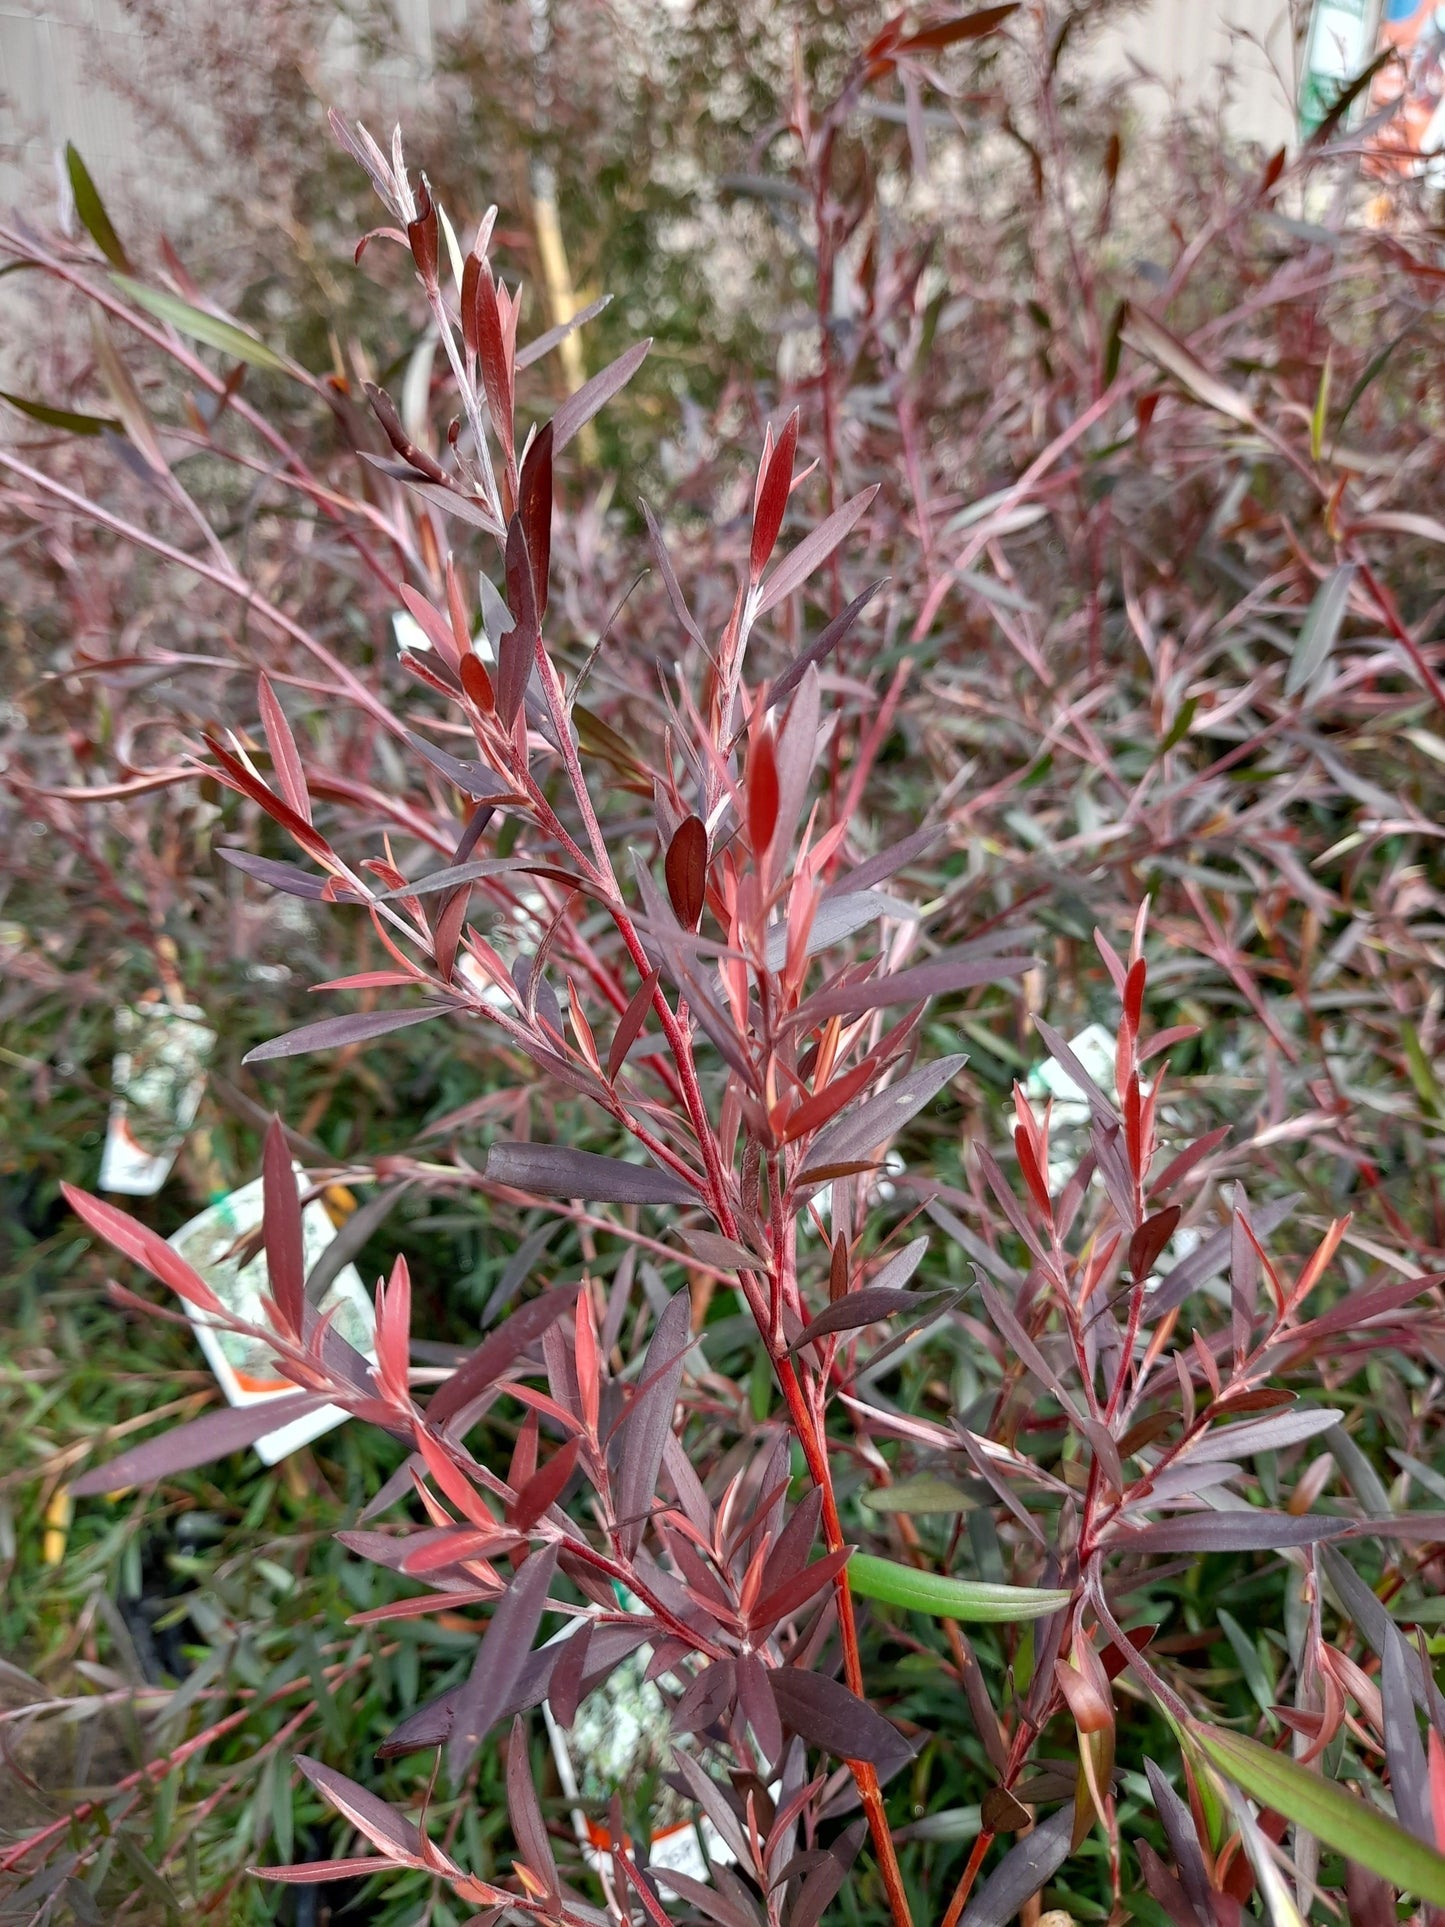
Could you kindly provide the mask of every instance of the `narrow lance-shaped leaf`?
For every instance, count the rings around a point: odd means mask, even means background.
[[[1322,1843],[1435,1906],[1445,1905],[1445,1855],[1416,1839],[1378,1809],[1288,1757],[1242,1735],[1200,1724],[1193,1725],[1192,1736],[1213,1765],[1252,1797],[1316,1836]]]
[[[403,1859],[415,1865],[422,1864],[421,1837],[418,1828],[383,1801],[336,1770],[305,1756],[297,1756],[295,1763],[307,1780],[354,1826],[392,1860]]]
[[[1261,1451],[1275,1450],[1299,1443],[1330,1429],[1344,1416],[1340,1409],[1297,1407],[1291,1410],[1256,1420],[1214,1427],[1181,1454],[1192,1464],[1234,1458]]]
[[[289,1148],[279,1118],[273,1116],[267,1129],[263,1153],[263,1234],[271,1293],[287,1334],[298,1339],[303,1329],[305,1298],[305,1270],[302,1213]]]
[[[127,1487],[147,1485],[245,1449],[267,1434],[319,1409],[326,1402],[321,1396],[299,1392],[237,1407],[214,1410],[151,1439],[84,1473],[69,1486],[76,1498],[111,1492]]]
[[[77,216],[100,250],[113,266],[126,274],[130,271],[131,263],[115,230],[96,186],[79,152],[73,143],[67,142],[65,153],[67,172]]]
[[[438,1388],[427,1409],[428,1420],[434,1428],[445,1425],[484,1389],[491,1385],[512,1361],[570,1307],[580,1289],[580,1280],[555,1286],[536,1299],[529,1300],[493,1331],[449,1379]]]
[[[1179,1516],[1129,1532],[1119,1532],[1109,1540],[1113,1549],[1154,1554],[1185,1552],[1198,1553],[1276,1549],[1313,1544],[1340,1536],[1352,1529],[1350,1520],[1320,1516],[1301,1517],[1247,1506],[1226,1512],[1204,1512]]]
[[[968,1061],[966,1053],[957,1053],[912,1070],[887,1089],[867,1099],[837,1120],[809,1146],[808,1168],[823,1168],[867,1155],[884,1143],[941,1093]]]
[[[629,382],[648,354],[652,343],[650,338],[635,344],[571,395],[558,409],[553,419],[553,453],[560,453],[588,421]]]
[[[0,389],[0,398],[35,421],[71,434],[90,437],[99,436],[107,431],[119,434],[123,430],[119,420],[59,408]]]
[[[1344,564],[1334,570],[1321,584],[1306,614],[1285,680],[1285,695],[1292,698],[1306,691],[1330,655],[1347,612],[1350,592],[1356,570],[1355,564]]]
[[[916,1309],[925,1301],[917,1293],[885,1285],[869,1285],[847,1294],[829,1305],[809,1322],[790,1349],[796,1350],[829,1334],[859,1329],[891,1317],[900,1312]]]
[[[691,1298],[686,1288],[673,1296],[660,1315],[645,1356],[641,1383],[623,1422],[617,1483],[617,1507],[622,1545],[629,1555],[636,1553],[655,1493],[667,1435],[671,1431],[674,1408],[681,1383],[685,1357],[691,1341]]]
[[[800,682],[808,669],[824,661],[844,638],[867,606],[891,578],[882,577],[868,586],[806,646],[773,683],[768,695],[767,708],[771,710],[784,700]],[[928,832],[930,838],[938,832]]]
[[[125,274],[116,274],[112,278],[117,286],[141,307],[186,335],[218,350],[228,356],[270,371],[290,374],[295,372],[288,361],[243,328],[197,307],[165,291],[151,288]]]
[[[770,1682],[779,1713],[792,1730],[840,1759],[865,1761],[883,1770],[899,1767],[909,1758],[911,1749],[896,1728],[871,1706],[837,1681],[790,1665],[773,1671]]]
[[[619,1021],[610,1046],[607,1061],[607,1077],[614,1082],[626,1059],[628,1052],[640,1033],[653,1004],[660,972],[653,968],[630,1000]]]
[[[206,1312],[220,1313],[224,1310],[215,1294],[194,1269],[159,1235],[113,1206],[68,1184],[62,1184],[61,1190],[68,1204],[90,1229],[186,1300]]]
[[[458,1783],[487,1732],[501,1714],[529,1656],[534,1636],[541,1621],[558,1556],[555,1544],[531,1554],[493,1612],[475,1658],[472,1669],[455,1702],[446,1758],[453,1783]]]
[[[559,1890],[557,1868],[531,1775],[526,1729],[518,1714],[514,1719],[507,1755],[506,1778],[508,1809],[514,1835],[525,1865],[553,1894]]]
[[[786,556],[764,583],[758,602],[758,615],[765,614],[806,581],[845,539],[870,505],[878,490],[877,484],[852,497],[815,529]]]
[[[412,1008],[357,1012],[325,1019],[295,1029],[254,1048],[241,1061],[247,1065],[280,1059],[372,1040],[388,1033],[448,1014],[452,1006],[439,1004]]]
[[[1048,1817],[1012,1847],[968,1905],[959,1927],[1007,1927],[1024,1905],[1046,1885],[1069,1856],[1074,1819],[1074,1808],[1069,1804]]]
[[[540,1196],[618,1203],[692,1204],[697,1202],[695,1191],[679,1176],[652,1166],[641,1166],[564,1146],[505,1141],[491,1146],[484,1173],[490,1181]]]
[[[934,1616],[979,1623],[1001,1623],[1046,1617],[1066,1607],[1072,1595],[1066,1590],[1029,1588],[956,1579],[923,1571],[869,1555],[855,1554],[848,1567],[849,1585],[856,1594]]]
[[[924,1001],[977,986],[996,983],[1021,975],[1032,967],[1033,959],[1023,955],[987,957],[945,955],[935,961],[896,973],[890,973],[820,993],[809,1000],[805,1008],[809,1023],[836,1015],[855,1016],[874,1009]]]

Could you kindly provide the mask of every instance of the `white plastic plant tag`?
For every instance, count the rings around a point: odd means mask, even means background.
[[[258,1179],[215,1201],[175,1233],[168,1242],[203,1277],[229,1312],[249,1322],[265,1326],[262,1298],[269,1288],[266,1260],[261,1250],[242,1264],[236,1248],[262,1225],[264,1184]],[[270,1353],[262,1343],[217,1327],[205,1314],[186,1307],[196,1335],[231,1406],[248,1405],[296,1393],[297,1385],[276,1375]],[[346,1265],[331,1284],[317,1308],[324,1313],[335,1309],[334,1329],[365,1356],[374,1360],[374,1308],[353,1265]],[[339,1407],[327,1405],[259,1438],[254,1448],[265,1463],[273,1464],[340,1423],[348,1415]],[[308,1272],[337,1234],[323,1205],[313,1199],[302,1212],[304,1262]],[[298,1189],[307,1185],[305,1174],[296,1166]]]
[[[190,1004],[177,1008],[160,1000],[136,1007],[121,1006],[114,1012],[117,1044],[112,1070],[113,1094],[99,1176],[100,1190],[130,1196],[150,1196],[160,1191],[197,1116],[205,1085],[206,1068],[217,1036],[206,1024],[204,1010]]]
[[[625,1816],[632,1811],[644,1787],[651,1832],[648,1863],[665,1889],[668,1869],[706,1883],[710,1860],[731,1864],[736,1857],[706,1815],[666,1783],[662,1776],[671,1771],[672,1748],[689,1741],[673,1732],[668,1707],[656,1684],[645,1677],[653,1649],[644,1644],[628,1657],[578,1707],[571,1729],[563,1729],[544,1700],[543,1712],[562,1789],[573,1803],[573,1824],[587,1864],[608,1884],[611,1878],[610,1858],[614,1845],[605,1815],[613,1794],[620,1795]],[[642,1611],[640,1603],[619,1587],[620,1602],[627,1610]]]

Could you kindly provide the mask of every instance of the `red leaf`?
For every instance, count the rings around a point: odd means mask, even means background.
[[[622,1067],[631,1046],[640,1032],[653,1003],[660,972],[654,967],[631,999],[619,1022],[608,1053],[607,1074],[609,1080],[614,1082]]]
[[[689,815],[681,823],[669,842],[664,865],[665,876],[670,902],[680,924],[688,931],[696,930],[700,921],[705,899],[708,856],[708,841],[705,825],[697,815]],[[774,775],[774,809],[776,813],[776,775]]]
[[[475,283],[473,322],[478,357],[490,419],[510,462],[514,451],[512,362],[502,324],[496,289],[489,268],[483,263]]]
[[[448,1767],[454,1783],[458,1784],[484,1736],[501,1714],[530,1654],[531,1644],[546,1608],[547,1594],[557,1563],[557,1546],[551,1544],[528,1558],[493,1612],[470,1673],[457,1698],[448,1743]]]
[[[433,1396],[427,1408],[427,1417],[433,1428],[444,1425],[483,1389],[491,1384],[522,1350],[536,1340],[572,1303],[580,1288],[580,1281],[557,1286],[535,1299],[528,1301],[493,1331]]]
[[[878,490],[877,484],[852,498],[793,549],[776,568],[764,588],[759,600],[757,614],[764,614],[804,582],[843,541],[869,506]]]
[[[303,1774],[332,1805],[390,1859],[414,1865],[424,1864],[421,1849],[421,1837],[417,1828],[383,1801],[339,1772],[303,1755],[296,1757],[295,1763]]]
[[[66,1183],[61,1190],[70,1206],[92,1231],[149,1272],[188,1302],[207,1312],[222,1313],[224,1308],[212,1290],[185,1260],[153,1231],[112,1206]]]
[[[579,1450],[579,1439],[574,1435],[529,1479],[518,1494],[512,1513],[512,1522],[522,1531],[529,1530],[560,1496],[575,1468]]]
[[[882,1715],[835,1680],[790,1666],[772,1672],[769,1681],[781,1717],[798,1734],[841,1759],[866,1761],[884,1769],[901,1764],[911,1753],[907,1742]]]
[[[792,483],[800,414],[795,407],[760,477],[754,514],[750,556],[750,581],[756,586],[775,546],[781,528]]]
[[[749,1618],[749,1627],[755,1630],[767,1627],[797,1612],[836,1577],[851,1555],[852,1548],[845,1547],[808,1566],[759,1601]]]
[[[271,1293],[287,1335],[298,1340],[303,1330],[305,1302],[305,1270],[302,1213],[289,1149],[279,1118],[273,1115],[266,1133],[263,1154],[263,1234]]]
[[[778,816],[780,793],[775,751],[771,730],[765,729],[754,738],[747,761],[746,781],[749,836],[755,863],[761,864],[771,843]]]
[[[1171,1205],[1145,1220],[1131,1238],[1128,1256],[1130,1273],[1136,1284],[1141,1283],[1148,1277],[1161,1253],[1173,1235],[1182,1214],[1179,1205]]]
[[[265,673],[259,677],[259,702],[261,717],[277,778],[286,801],[295,812],[309,824],[312,820],[312,810],[303,767],[289,723]]]
[[[1017,9],[1018,0],[1010,0],[1010,4],[996,5],[954,18],[908,36],[898,42],[895,50],[896,54],[914,54],[939,51],[951,45],[981,37],[993,32]]]
[[[459,665],[460,678],[464,692],[483,714],[490,714],[496,709],[496,699],[491,677],[485,665],[475,653],[469,651],[461,657]]]

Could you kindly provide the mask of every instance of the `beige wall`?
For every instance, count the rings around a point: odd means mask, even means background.
[[[23,180],[46,175],[54,149],[70,138],[121,202],[144,181],[136,123],[128,108],[104,83],[116,67],[144,70],[144,45],[131,28],[121,0],[0,0],[0,200],[13,201]],[[1290,139],[1292,128],[1293,51],[1289,23],[1289,0],[1145,0],[1137,13],[1099,38],[1096,57],[1105,73],[1149,76],[1136,98],[1164,113],[1172,98],[1196,105],[1217,85],[1220,68],[1226,68],[1226,118],[1232,132],[1274,146]],[[435,31],[461,23],[467,0],[393,0],[414,56],[392,78],[399,106],[424,75]],[[182,29],[186,16],[185,0],[175,0],[174,18]],[[237,0],[238,5],[260,7],[260,0]],[[334,50],[344,66],[345,48]]]

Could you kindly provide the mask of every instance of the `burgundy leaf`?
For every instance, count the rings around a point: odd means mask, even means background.
[[[414,1865],[422,1864],[421,1837],[417,1828],[382,1800],[342,1774],[318,1761],[303,1755],[295,1757],[295,1763],[307,1780],[354,1826],[392,1860],[403,1860]]]
[[[485,801],[495,795],[498,780],[492,772],[481,766],[462,762],[410,731],[405,731],[405,737],[410,746],[451,783],[474,801]]]
[[[299,1339],[303,1329],[305,1300],[305,1265],[301,1207],[290,1152],[279,1117],[273,1115],[266,1131],[263,1152],[263,1233],[271,1294],[288,1335]]]
[[[1007,1927],[1023,1906],[1050,1881],[1069,1855],[1074,1819],[1073,1806],[1064,1806],[1020,1839],[1007,1853],[964,1912],[960,1927]]]
[[[215,853],[234,867],[258,881],[289,895],[308,900],[322,901],[330,878],[304,871],[292,864],[255,855],[247,851],[218,845]],[[342,902],[360,902],[363,898],[343,886],[339,886],[332,900]]]
[[[289,806],[308,823],[312,821],[312,810],[303,767],[289,723],[269,680],[263,672],[259,679],[259,704],[263,726],[279,786]]]
[[[646,500],[640,502],[648,530],[649,543],[673,613],[687,634],[701,647],[706,648],[704,636],[687,606],[656,520]]]
[[[447,1767],[454,1784],[458,1784],[486,1734],[502,1713],[530,1655],[531,1644],[545,1610],[547,1594],[557,1563],[557,1546],[549,1545],[528,1558],[493,1612],[478,1649],[469,1677],[458,1693],[447,1743]]]
[[[1151,1273],[1158,1258],[1176,1230],[1182,1214],[1179,1205],[1172,1205],[1146,1219],[1132,1237],[1129,1245],[1128,1260],[1130,1275],[1137,1284],[1144,1281]]]
[[[1019,0],[1008,0],[1007,4],[991,6],[945,21],[935,26],[908,35],[898,42],[895,50],[896,54],[913,54],[939,51],[948,46],[990,34],[1018,9]]]
[[[326,1400],[310,1393],[296,1393],[234,1408],[224,1407],[173,1428],[82,1474],[68,1488],[74,1497],[84,1497],[152,1483],[249,1447],[260,1437],[319,1409]]]
[[[1198,1918],[1199,1927],[1215,1927],[1209,1880],[1192,1815],[1188,1807],[1155,1762],[1146,1758],[1144,1764],[1155,1806],[1166,1835],[1184,1895]]]
[[[747,1867],[751,1862],[751,1850],[742,1824],[725,1791],[685,1749],[674,1748],[673,1757],[676,1768],[697,1801],[740,1863]]]
[[[1211,1235],[1169,1271],[1150,1295],[1148,1301],[1150,1316],[1157,1321],[1217,1275],[1229,1261],[1231,1245],[1231,1227],[1227,1227]],[[1262,1206],[1253,1218],[1254,1228],[1262,1241],[1285,1221],[1298,1203],[1297,1193]]]
[[[805,1007],[810,1024],[835,1015],[853,1016],[878,1008],[917,1002],[1022,975],[1034,966],[1034,959],[1021,955],[1002,955],[989,958],[945,953],[933,962],[824,991],[809,999]]]
[[[816,528],[785,557],[765,583],[758,601],[757,614],[763,615],[802,585],[844,540],[870,505],[878,490],[876,484],[854,496]]]
[[[480,1393],[489,1387],[520,1352],[542,1335],[572,1304],[580,1288],[580,1280],[555,1286],[536,1299],[529,1300],[493,1331],[450,1379],[446,1380],[434,1394],[427,1409],[428,1423],[435,1429],[445,1425]]]
[[[1313,1544],[1348,1533],[1351,1521],[1321,1516],[1302,1517],[1250,1507],[1239,1510],[1188,1514],[1127,1532],[1116,1533],[1109,1542],[1115,1551],[1157,1554],[1180,1552],[1205,1553],[1278,1549]]]
[[[87,1227],[190,1303],[205,1311],[219,1313],[224,1310],[214,1292],[185,1260],[159,1235],[113,1206],[64,1182],[60,1188],[68,1204]]]
[[[830,1333],[861,1328],[888,1318],[902,1311],[916,1308],[920,1302],[919,1294],[888,1286],[871,1285],[859,1289],[830,1304],[809,1322],[790,1349],[796,1350]]]
[[[739,1705],[751,1728],[765,1764],[771,1768],[782,1753],[783,1735],[777,1706],[771,1687],[771,1671],[754,1652],[744,1651],[737,1659],[735,1668]]]
[[[453,1007],[444,1003],[400,1009],[363,1011],[337,1016],[299,1027],[254,1048],[243,1057],[242,1062],[248,1065],[301,1055],[369,1040],[450,1013]]]
[[[789,417],[761,477],[753,519],[749,571],[752,584],[757,584],[772,553],[781,529],[791,488],[800,416],[796,407]]]
[[[965,1053],[951,1055],[914,1069],[888,1088],[872,1096],[843,1116],[811,1144],[808,1155],[810,1173],[820,1167],[850,1162],[878,1149],[946,1088],[968,1060]]]
[[[905,868],[932,847],[944,832],[946,825],[940,823],[913,833],[835,880],[825,891],[825,900],[851,895],[869,889]],[[987,938],[976,940],[970,947],[977,954],[984,954],[984,943],[995,949],[1006,948],[1008,944],[1019,940],[1021,932],[999,931]]]
[[[770,1551],[764,1566],[760,1590],[765,1595],[773,1592],[803,1570],[817,1534],[822,1508],[821,1493],[815,1488],[811,1488],[795,1508]]]
[[[670,1868],[657,1870],[660,1883],[720,1927],[760,1927],[761,1916],[751,1904],[746,1904],[739,1898],[724,1895],[717,1888]]]
[[[380,903],[410,897],[422,898],[459,888],[484,878],[521,871],[546,874],[542,867],[517,858],[479,858],[429,873],[391,889],[375,892],[371,900]]]
[[[815,1927],[825,1910],[838,1893],[867,1833],[867,1821],[858,1818],[827,1848],[827,1861],[807,1874],[787,1915],[788,1927]]]
[[[514,1719],[506,1763],[507,1802],[514,1836],[524,1864],[554,1894],[559,1891],[557,1868],[532,1779],[525,1726],[519,1714]]]
[[[705,825],[697,815],[688,815],[679,826],[669,842],[664,863],[664,873],[670,902],[680,925],[687,931],[696,931],[704,905],[707,875],[708,841]]]
[[[825,1587],[829,1585],[846,1564],[851,1554],[851,1548],[845,1547],[811,1564],[759,1600],[750,1617],[749,1626],[756,1629],[770,1626],[798,1612]]]
[[[1339,1409],[1297,1406],[1269,1417],[1228,1425],[1216,1425],[1182,1454],[1191,1463],[1204,1463],[1214,1460],[1237,1458],[1260,1451],[1279,1449],[1308,1439],[1332,1428],[1344,1415]]]
[[[354,1878],[366,1878],[395,1864],[393,1859],[374,1856],[365,1856],[282,1865],[256,1866],[248,1871],[257,1878],[288,1884],[323,1884]]]
[[[515,623],[498,640],[494,691],[498,715],[509,729],[521,710],[532,668],[539,627],[534,567],[520,515],[514,515],[508,525],[505,552],[507,599]]]
[[[705,1731],[724,1716],[736,1696],[737,1682],[733,1659],[724,1657],[704,1667],[684,1691],[672,1711],[672,1726],[679,1732]]]
[[[635,344],[571,395],[557,410],[552,422],[554,454],[559,453],[592,417],[629,382],[646,357],[653,342],[649,338]]]
[[[575,1468],[580,1446],[580,1440],[574,1435],[566,1440],[553,1456],[530,1478],[518,1494],[512,1517],[519,1530],[526,1531],[558,1500]],[[548,1333],[549,1339],[556,1330],[554,1325]]]
[[[490,1147],[484,1174],[490,1181],[538,1196],[633,1204],[696,1204],[696,1193],[682,1178],[656,1167],[637,1165],[564,1146],[502,1141]]]
[[[808,669],[822,662],[837,647],[866,607],[891,578],[884,577],[877,580],[864,590],[807,645],[774,682],[769,692],[767,706],[769,711],[783,701],[799,683]],[[941,831],[942,825],[926,834],[931,842]]]
[[[1436,1846],[1429,1771],[1416,1720],[1408,1669],[1409,1650],[1399,1630],[1392,1627],[1382,1658],[1380,1681],[1386,1757],[1396,1813],[1401,1825],[1430,1847]]]
[[[778,820],[780,793],[778,772],[773,739],[770,729],[764,728],[754,739],[749,750],[746,769],[747,816],[749,839],[755,861],[760,862],[770,846]]]
[[[778,1709],[785,1723],[805,1739],[843,1760],[860,1760],[885,1771],[897,1768],[912,1755],[910,1747],[896,1728],[871,1706],[836,1680],[792,1666],[773,1671],[770,1682]]]
[[[553,505],[553,426],[548,422],[534,437],[524,457],[519,482],[518,514],[532,571],[534,605],[539,626],[547,611]]]
[[[580,1702],[583,1679],[586,1667],[593,1622],[584,1619],[560,1646],[559,1656],[552,1670],[548,1693],[548,1703],[554,1717],[564,1729],[571,1729]]]
[[[673,1412],[682,1378],[684,1359],[691,1342],[691,1298],[686,1289],[672,1296],[660,1315],[645,1357],[641,1382],[622,1423],[616,1505],[622,1547],[630,1557],[636,1552],[656,1490],[666,1436],[672,1429]]]
[[[609,294],[603,294],[581,308],[566,321],[549,329],[529,342],[517,353],[515,365],[520,370],[531,366],[544,357],[575,332],[603,312],[611,303],[613,297]]]

